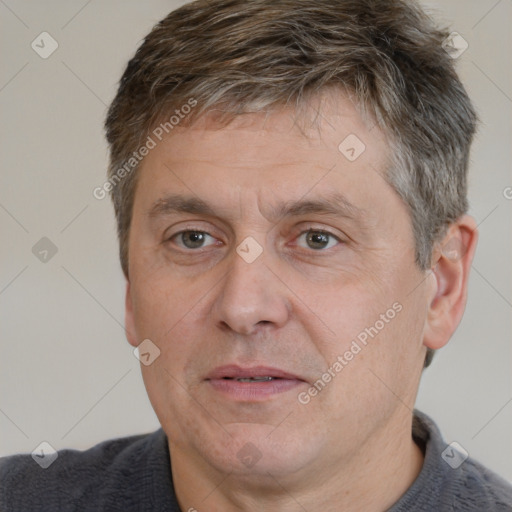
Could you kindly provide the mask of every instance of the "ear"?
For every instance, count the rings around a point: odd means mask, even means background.
[[[476,223],[472,217],[464,215],[450,226],[444,238],[436,244],[433,253],[431,275],[432,286],[429,301],[426,325],[424,332],[423,344],[427,347],[436,350],[446,345],[460,322],[466,305],[468,281],[470,269],[477,243],[478,235]]]
[[[133,308],[133,304],[131,294],[130,282],[127,280],[126,292],[125,301],[125,330],[127,339],[130,344],[135,347],[139,344],[136,334],[134,317]]]

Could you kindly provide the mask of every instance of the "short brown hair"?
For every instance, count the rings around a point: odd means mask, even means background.
[[[118,230],[122,268],[128,278],[128,240],[137,175],[138,160],[119,178],[119,171],[145,141],[154,127],[192,101],[194,105],[183,122],[187,124],[214,107],[221,107],[226,119],[240,114],[287,106],[298,108],[324,89],[333,86],[353,93],[362,112],[369,114],[388,138],[392,157],[386,179],[409,207],[415,236],[417,264],[423,269],[430,268],[432,248],[447,226],[467,211],[467,173],[470,145],[475,131],[476,116],[465,90],[454,70],[454,60],[443,47],[449,31],[439,29],[415,2],[402,0],[198,0],[173,11],[153,28],[128,64],[106,118],[106,131],[111,153],[109,172]]]

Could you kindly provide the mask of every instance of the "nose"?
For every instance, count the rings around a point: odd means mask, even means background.
[[[259,330],[282,327],[288,320],[291,308],[286,286],[266,263],[265,250],[255,261],[248,263],[236,253],[231,254],[231,265],[220,286],[212,311],[215,316],[217,325],[224,330],[228,329],[242,335],[256,334]]]

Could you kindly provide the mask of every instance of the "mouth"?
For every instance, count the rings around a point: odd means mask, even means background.
[[[246,378],[238,378],[234,379],[229,377],[224,377],[225,380],[236,380],[239,382],[248,382],[246,383],[253,382],[268,382],[276,379],[276,377],[264,376],[260,376],[262,377]]]
[[[235,400],[242,401],[261,401],[294,388],[307,381],[298,376],[283,370],[275,368],[262,366],[250,367],[242,367],[235,365],[230,365],[217,368],[207,376],[206,380],[211,386],[213,390]]]

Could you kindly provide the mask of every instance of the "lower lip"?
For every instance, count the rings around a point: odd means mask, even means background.
[[[207,381],[215,390],[224,394],[233,399],[244,401],[255,401],[262,400],[267,398],[293,389],[304,382],[296,379],[277,379],[268,381],[254,382],[243,382],[233,379],[212,379]]]

